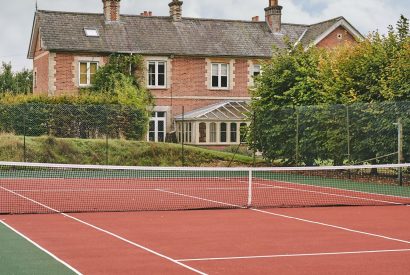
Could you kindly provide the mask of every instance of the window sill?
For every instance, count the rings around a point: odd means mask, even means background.
[[[165,90],[169,88],[165,86],[162,87],[158,86],[157,86],[148,86],[147,89],[152,90]]]
[[[208,88],[208,90],[213,91],[231,91],[231,89],[229,88],[219,88],[212,87]]]

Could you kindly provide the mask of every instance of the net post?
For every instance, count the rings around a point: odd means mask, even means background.
[[[184,147],[185,143],[185,108],[186,107],[182,106],[182,129],[181,141],[182,145],[181,150],[182,166],[185,166],[185,145]]]
[[[248,174],[248,198],[247,207],[250,208],[252,207],[252,185],[253,177],[253,173],[252,169],[249,169]]]

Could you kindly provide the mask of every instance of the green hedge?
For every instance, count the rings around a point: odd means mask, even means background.
[[[115,101],[103,96],[86,95],[78,97],[51,97],[19,96],[12,98],[5,96],[0,99],[0,132],[11,133],[18,135],[35,136],[47,135],[65,138],[101,138],[107,135],[111,138],[123,138],[137,140],[141,139],[145,136],[148,119],[146,110],[133,106],[117,105]]]

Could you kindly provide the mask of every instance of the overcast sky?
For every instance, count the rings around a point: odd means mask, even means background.
[[[385,33],[388,25],[395,25],[401,14],[410,17],[410,0],[278,0],[283,7],[283,21],[291,23],[313,23],[339,16],[343,16],[348,20],[364,34],[377,29]],[[18,0],[16,1],[8,1],[7,5],[2,5],[0,12],[0,62],[11,62],[15,71],[24,68],[32,68],[31,60],[26,59],[27,52],[35,9],[36,0]],[[183,16],[192,17],[219,18],[250,20],[252,16],[258,15],[264,19],[264,9],[268,4],[268,0],[184,0],[183,9]],[[46,10],[76,11],[102,13],[102,0],[37,0],[39,9]],[[168,15],[168,4],[171,0],[121,0],[121,12],[125,14],[139,14],[145,10],[153,11],[154,15]]]

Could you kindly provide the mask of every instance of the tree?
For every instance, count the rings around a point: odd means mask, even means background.
[[[263,74],[257,78],[252,92],[254,117],[253,133],[258,133],[249,139],[254,142],[253,146],[264,154],[267,159],[295,163],[313,164],[317,159],[330,159],[341,165],[346,159],[353,157],[357,160],[364,160],[372,158],[381,153],[392,153],[394,149],[394,128],[392,123],[403,114],[403,108],[399,108],[394,104],[386,105],[364,104],[387,101],[410,100],[410,54],[409,21],[402,15],[395,28],[389,27],[388,35],[382,35],[377,32],[372,33],[363,41],[357,44],[349,44],[330,50],[323,50],[313,47],[306,50],[299,44],[296,48],[289,44],[287,49],[277,50],[272,59],[263,66]],[[350,104],[357,104],[352,108],[348,109]],[[346,130],[351,126],[351,134]],[[352,147],[347,150],[349,143]],[[370,136],[363,136],[366,132]],[[350,149],[350,156],[346,155]],[[316,105],[311,107],[303,106]]]
[[[27,94],[31,93],[32,89],[32,84],[33,78],[31,70],[24,69],[19,72],[13,73],[12,69],[12,65],[9,63],[4,63],[3,61],[0,71],[0,93],[9,92],[16,94]]]
[[[109,61],[106,65],[98,69],[96,75],[91,92],[96,93],[101,93],[112,96],[118,99],[120,104],[128,105],[132,105],[140,108],[147,109],[147,107],[153,105],[153,98],[149,91],[142,84],[142,82],[139,77],[139,72],[143,71],[142,57],[138,55],[114,54],[110,56]]]

